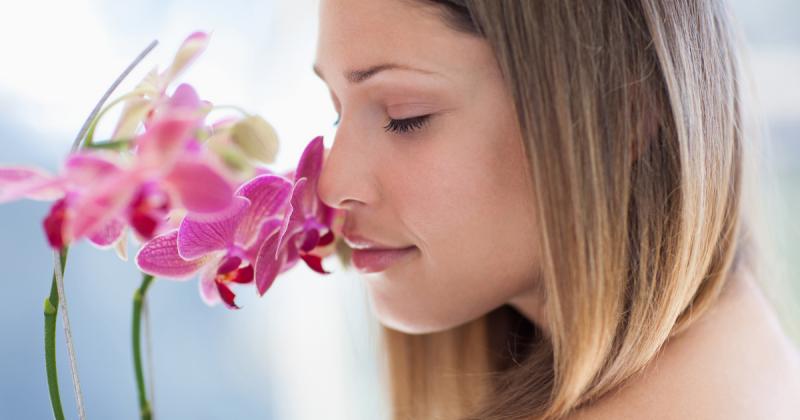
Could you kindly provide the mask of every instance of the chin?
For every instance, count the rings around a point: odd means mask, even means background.
[[[419,311],[409,311],[407,307],[400,310],[390,309],[380,304],[380,302],[374,302],[371,304],[373,312],[381,325],[387,328],[408,334],[414,335],[429,334],[439,332],[456,327],[464,323],[462,322],[442,319],[432,314],[422,313]]]
[[[421,325],[414,323],[401,322],[396,319],[387,320],[385,319],[379,319],[380,323],[385,327],[394,330],[407,334],[416,335],[428,334],[437,332],[447,329],[429,325]]]
[[[443,304],[437,299],[419,299],[419,294],[428,292],[423,287],[396,287],[398,282],[385,278],[385,273],[381,273],[381,278],[368,280],[366,289],[370,307],[372,312],[382,326],[400,332],[413,335],[430,334],[454,328],[464,324],[482,314],[479,309],[479,305],[460,305],[450,306]]]

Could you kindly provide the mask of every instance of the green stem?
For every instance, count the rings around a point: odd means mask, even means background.
[[[142,306],[149,286],[154,279],[151,275],[144,274],[141,285],[134,294],[133,305],[132,342],[133,347],[134,365],[137,384],[140,413],[141,420],[150,420],[152,417],[152,412],[147,397],[142,363],[140,337]]]
[[[83,141],[89,127],[95,117],[100,111],[104,103],[118,86],[126,77],[153,48],[158,44],[158,40],[153,40],[129,65],[106,91],[88,117],[82,126],[71,147],[71,151],[74,151],[78,149]]]
[[[59,300],[56,278],[56,274],[54,271],[49,298],[45,298],[44,307],[45,329],[45,357],[47,378],[50,398],[54,416],[56,420],[65,420],[59,392],[56,363],[55,333]],[[68,247],[63,247],[60,253],[61,274],[65,268],[68,251]]]
[[[68,247],[64,246],[60,251],[54,262],[54,271],[50,294],[44,303],[45,331],[45,361],[49,394],[55,420],[65,420],[59,392],[56,362],[55,335],[56,321],[59,305],[63,306],[63,316],[66,345],[71,364],[72,378],[79,418],[83,420],[85,416],[77,371],[77,366],[72,341],[66,302],[64,294],[62,280],[68,252]],[[87,132],[91,127],[93,133],[96,120],[104,104],[116,88],[141,60],[157,45],[157,41],[152,41],[134,60],[123,72],[106,91],[83,124],[70,149],[70,153],[78,151]]]
[[[89,141],[87,137],[87,142],[83,147],[90,149],[97,149],[120,150],[124,150],[129,149],[132,143],[132,139],[128,139],[110,140],[101,142],[97,142]]]
[[[135,90],[115,99],[103,108],[97,114],[92,120],[89,126],[84,143],[84,147],[92,147],[94,134],[98,123],[104,114],[107,112],[117,104],[134,97],[140,97],[147,93],[147,90],[139,89],[141,90]]]

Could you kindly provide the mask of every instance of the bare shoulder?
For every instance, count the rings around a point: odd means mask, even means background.
[[[742,277],[733,282],[713,308],[686,331],[666,344],[663,350],[644,370],[617,391],[575,414],[570,420],[639,419],[669,420],[686,419],[729,420],[762,419],[779,420],[800,419],[800,353],[781,328],[773,310],[751,278]]]

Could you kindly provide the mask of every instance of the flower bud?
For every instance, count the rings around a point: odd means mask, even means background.
[[[262,163],[273,163],[278,151],[278,137],[276,132],[272,126],[265,120],[259,116],[249,116],[237,122],[231,129],[231,138],[234,144],[240,148],[247,157]]]

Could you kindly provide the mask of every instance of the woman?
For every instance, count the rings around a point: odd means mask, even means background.
[[[745,205],[746,163],[751,154],[742,130],[739,66],[728,17],[721,1],[661,0],[553,1],[431,0],[322,0],[315,72],[327,83],[339,117],[337,131],[319,181],[319,196],[327,204],[347,212],[343,233],[354,251],[353,263],[364,275],[371,305],[382,325],[394,419],[462,418],[477,419],[800,419],[800,365],[797,352],[759,291],[759,255]]]

